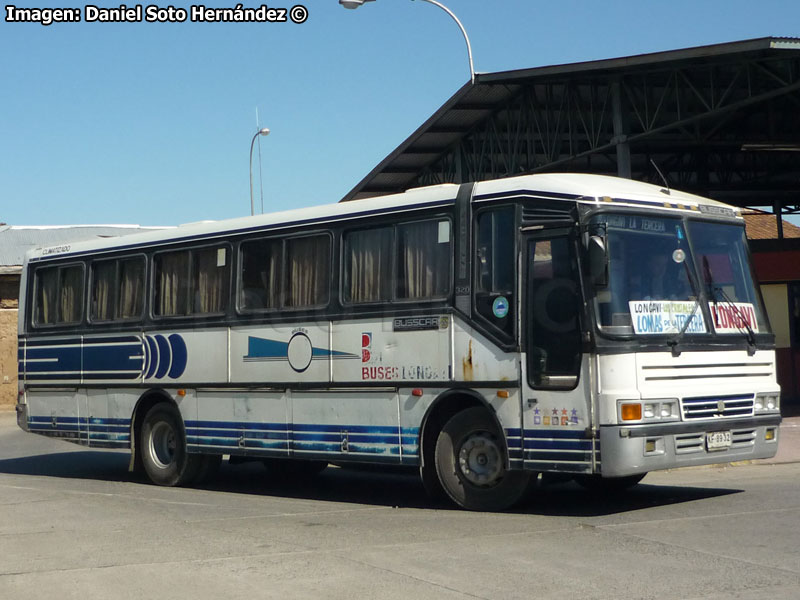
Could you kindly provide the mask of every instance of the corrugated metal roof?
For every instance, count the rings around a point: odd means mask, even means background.
[[[18,266],[22,264],[26,252],[32,249],[100,238],[116,237],[151,230],[164,229],[160,227],[144,227],[137,225],[86,225],[64,226],[14,226],[2,225],[0,229],[0,267]]]

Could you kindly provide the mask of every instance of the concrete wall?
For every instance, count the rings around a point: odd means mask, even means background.
[[[0,308],[0,410],[8,410],[13,408],[16,402],[17,392],[17,322],[18,310],[12,309]]]

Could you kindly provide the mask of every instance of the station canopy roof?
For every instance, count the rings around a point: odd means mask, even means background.
[[[447,182],[457,183],[541,172],[584,172],[617,175],[662,184],[666,178],[669,186],[745,207],[767,207],[775,213],[800,212],[800,38],[764,38],[611,59],[476,75],[475,82],[466,84],[349,192],[342,201],[405,191],[409,188]]]

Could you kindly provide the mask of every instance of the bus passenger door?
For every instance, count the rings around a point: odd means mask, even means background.
[[[533,235],[525,236],[521,247],[523,275],[521,310],[522,329],[523,453],[525,468],[538,471],[592,472],[594,445],[591,436],[591,386],[588,374],[589,360],[582,352],[581,299],[576,238],[572,229],[542,230]]]

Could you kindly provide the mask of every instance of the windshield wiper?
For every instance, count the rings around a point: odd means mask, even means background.
[[[703,266],[704,276],[710,299],[715,304],[715,314],[718,303],[715,292],[719,292],[724,302],[734,313],[737,319],[736,327],[740,331],[745,332],[745,336],[748,344],[748,355],[755,355],[756,346],[755,333],[740,309],[727,294],[722,287],[715,287],[712,285],[714,281],[707,255],[703,257],[702,262]]]
[[[713,287],[709,284],[710,297],[716,308],[718,303],[715,292],[718,292],[726,306],[730,308],[737,318],[734,321],[737,328],[744,333],[748,344],[748,355],[752,356],[755,353],[756,347],[755,333],[739,307],[733,301],[727,294],[723,288],[719,287]]]
[[[696,297],[694,307],[691,313],[684,323],[682,327],[675,337],[668,341],[667,344],[671,349],[671,354],[675,357],[679,356],[681,352],[678,346],[695,316],[700,305],[700,298]]]
[[[692,271],[689,267],[684,257],[683,262],[690,285],[695,296],[695,303],[692,311],[690,315],[686,320],[677,335],[666,343],[671,349],[672,357],[678,357],[681,352],[679,348],[679,344],[682,340],[688,328],[696,314],[700,306],[701,298],[699,291],[699,283],[696,282],[693,276]]]

